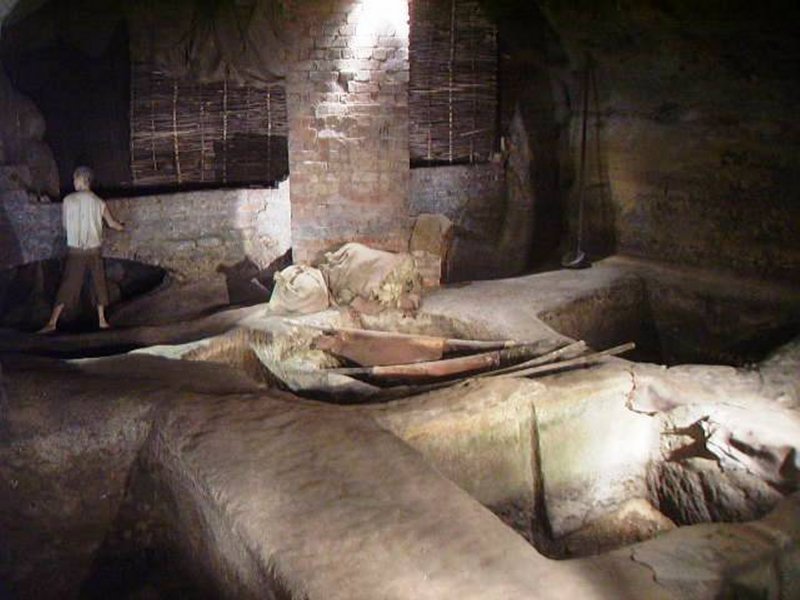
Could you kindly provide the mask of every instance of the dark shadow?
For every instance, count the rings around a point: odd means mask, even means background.
[[[121,12],[110,3],[104,7],[97,3],[89,14],[85,6],[59,2],[47,2],[35,11],[4,27],[0,50],[10,78],[15,87],[31,98],[44,116],[46,124],[45,140],[52,150],[58,166],[61,190],[70,190],[72,186],[72,172],[79,164],[90,164],[95,171],[98,189],[117,186],[130,181],[130,151],[129,146],[130,64],[128,31]]]
[[[78,598],[104,600],[110,598],[177,598],[188,600],[208,600],[237,596],[237,592],[244,592],[241,582],[221,582],[212,571],[213,552],[230,552],[230,548],[206,547],[210,544],[219,543],[213,526],[208,523],[208,515],[201,509],[202,493],[183,487],[157,459],[150,456],[145,447],[128,473],[125,496],[112,525],[95,555],[90,572],[81,587]],[[274,574],[260,572],[263,587],[260,591],[265,599],[288,600],[293,597]],[[260,571],[254,560],[249,566]],[[219,588],[228,583],[227,589]]]
[[[584,204],[585,216],[583,238],[585,242],[585,250],[594,260],[614,254],[616,250],[616,214],[612,199],[611,185],[608,175],[608,167],[604,147],[604,127],[602,107],[599,92],[598,80],[602,74],[598,72],[598,66],[594,60],[590,59],[589,69],[589,101],[586,178]]]
[[[290,247],[284,254],[273,260],[266,269],[260,269],[251,259],[246,258],[230,266],[222,264],[217,266],[217,271],[225,276],[230,305],[248,305],[266,302],[270,299],[274,285],[274,274],[284,269],[292,264],[292,252]]]
[[[3,261],[7,264],[17,264],[22,262],[22,253],[21,246],[15,232],[11,221],[6,211],[5,203],[0,200],[0,256],[4,257]],[[2,305],[2,297],[0,297],[0,308]]]
[[[223,182],[217,181],[205,183],[191,182],[181,184],[137,185],[130,184],[114,186],[100,186],[95,191],[105,199],[140,197],[163,195],[188,192],[250,189],[277,189],[281,183],[287,179],[288,174],[278,179],[264,181],[259,183],[234,181]]]
[[[45,323],[53,306],[64,268],[65,258],[61,257],[27,264],[0,272],[0,327],[31,331],[38,329]],[[141,295],[161,284],[166,272],[161,268],[123,259],[104,258],[110,306]],[[79,300],[75,304],[66,307],[58,328],[65,331],[90,331],[97,328],[97,319],[90,277],[87,271]]]
[[[20,244],[5,210],[4,203],[0,202],[0,255],[7,257],[8,263],[13,264],[18,263],[22,261],[22,253]],[[16,275],[16,268],[11,268],[0,271],[0,315],[4,314],[13,288],[11,285]]]
[[[569,116],[571,108],[569,72],[569,61],[556,32],[536,3],[519,0],[507,0],[503,2],[481,2],[485,9],[497,23],[500,53],[501,117],[502,131],[508,132],[512,116],[517,110],[523,123],[532,157],[529,166],[529,174],[534,200],[533,233],[528,265],[534,267],[546,262],[559,252],[565,229],[565,215],[564,180],[571,167],[567,160]]]
[[[169,517],[164,495],[143,467],[140,458],[131,469],[127,479],[125,497],[112,525],[94,556],[89,574],[83,582],[78,597],[84,599],[131,598],[180,598],[190,600],[218,597],[199,585],[188,573],[188,566],[170,538],[167,522]]]
[[[9,439],[9,403],[5,385],[2,360],[0,360],[0,439]],[[0,599],[5,598],[2,594],[3,589],[0,585]],[[0,562],[7,560],[6,556],[0,556]]]

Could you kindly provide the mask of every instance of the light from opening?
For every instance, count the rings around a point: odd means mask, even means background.
[[[356,31],[355,40],[357,46],[373,46],[378,36],[396,36],[406,41],[409,33],[408,0],[363,0],[356,9]]]

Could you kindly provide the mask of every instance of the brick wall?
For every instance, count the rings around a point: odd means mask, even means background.
[[[287,79],[288,116],[290,129],[289,154],[291,182],[293,254],[296,262],[312,260],[322,252],[348,241],[357,241],[390,250],[400,250],[406,247],[410,226],[407,205],[409,172],[408,117],[408,6],[404,0],[312,0],[294,3],[287,10],[295,60]]]
[[[285,182],[276,189],[258,189],[191,192],[109,200],[108,205],[116,217],[126,223],[127,231],[123,233],[106,231],[103,251],[106,256],[133,260],[167,269],[180,279],[199,280],[218,277],[217,267],[230,267],[247,260],[261,270],[290,249],[290,226],[289,183]],[[0,194],[0,237],[8,247],[0,257],[0,269],[50,258],[65,253],[64,233],[61,223],[61,204],[32,204],[25,193]]]
[[[532,201],[529,197],[521,198],[509,193],[504,166],[498,162],[485,164],[424,168],[411,170],[410,215],[415,216],[421,213],[438,213],[446,215],[455,225],[455,234],[448,267],[448,281],[461,281],[518,275],[525,270],[529,254],[530,234],[533,219]]]

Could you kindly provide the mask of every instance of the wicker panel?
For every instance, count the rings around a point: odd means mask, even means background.
[[[497,29],[485,18],[476,0],[414,0],[411,4],[410,70],[410,147],[412,163],[449,163],[480,162],[488,160],[495,148],[497,99]]]
[[[133,64],[131,99],[131,155],[133,183],[137,187],[190,184],[217,183],[264,184],[283,178],[288,172],[286,98],[284,89],[280,84],[261,89],[226,82],[203,84],[171,78],[149,64]]]

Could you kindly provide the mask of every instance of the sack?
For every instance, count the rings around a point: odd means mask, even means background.
[[[368,301],[376,301],[385,306],[398,308],[406,296],[419,292],[420,280],[414,261],[410,255],[405,253],[394,253],[373,249],[358,243],[347,243],[334,252],[327,253],[319,267],[327,281],[330,293],[335,302],[341,305],[348,305],[358,297]]]
[[[283,270],[276,273],[274,277],[275,285],[269,303],[269,309],[271,313],[286,314],[308,314],[325,310],[330,304],[329,292],[324,277],[318,269],[305,265],[292,265]]]

